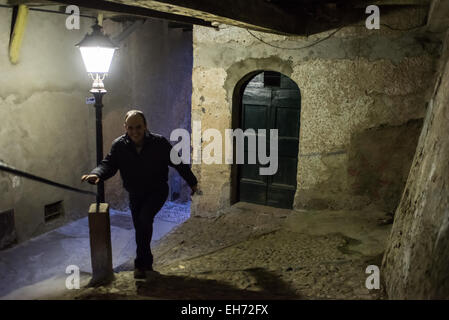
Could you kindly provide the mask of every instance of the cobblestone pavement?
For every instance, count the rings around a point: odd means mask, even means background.
[[[192,217],[169,233],[154,246],[155,268],[159,273],[148,277],[145,282],[133,280],[131,261],[116,274],[113,284],[92,288],[85,288],[58,298],[67,299],[386,299],[383,288],[368,290],[365,285],[368,275],[365,271],[368,265],[380,266],[383,252],[391,225],[380,225],[378,220],[385,217],[385,213],[368,208],[360,211],[327,211],[301,212],[240,203],[215,218]]]

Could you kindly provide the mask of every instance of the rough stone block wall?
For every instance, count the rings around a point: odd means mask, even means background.
[[[416,146],[409,142],[395,157],[403,159],[401,168],[386,166],[381,172],[377,172],[359,162],[356,169],[359,173],[355,182],[352,156],[366,152],[358,142],[368,129],[388,127],[398,135],[406,131],[408,121],[423,118],[434,77],[440,42],[423,38],[421,34],[411,31],[395,31],[383,26],[380,30],[368,30],[363,26],[351,26],[344,28],[326,40],[308,48],[288,50],[283,48],[302,48],[330,34],[325,33],[308,37],[289,37],[251,31],[252,35],[245,29],[227,26],[218,31],[196,26],[194,30],[194,56],[192,106],[192,121],[201,121],[203,131],[208,128],[215,128],[221,131],[224,137],[224,128],[232,128],[233,109],[236,103],[235,93],[244,78],[253,72],[267,70],[281,72],[296,82],[301,92],[301,118],[296,191],[294,208],[358,208],[373,202],[383,207],[394,208],[399,200],[399,193],[405,181],[401,174],[388,177],[388,182],[394,191],[387,203],[383,203],[382,182],[387,173],[397,169],[401,172],[408,171]],[[192,206],[193,214],[213,214],[231,204],[231,166],[198,164],[193,167],[199,178],[203,195],[195,197]],[[406,29],[425,24],[426,9],[405,9],[394,14],[381,16],[382,23],[398,29]],[[379,184],[370,186],[369,192],[362,193],[358,183],[373,178]],[[415,141],[419,128],[414,128],[409,141]],[[386,150],[391,148],[386,140],[379,142]],[[387,140],[388,134],[379,134],[379,138]]]
[[[413,158],[418,139],[422,128],[422,119],[413,119],[402,125],[394,126],[384,125],[377,127],[368,129],[363,132],[356,134],[351,139],[350,146],[348,152],[348,165],[349,183],[354,193],[358,195],[368,195],[371,201],[377,204],[383,210],[393,214],[397,206],[408,176]]]
[[[387,292],[390,299],[449,299],[449,160],[449,65],[448,58],[449,32],[446,38],[446,47],[440,75],[437,79],[434,93],[429,106],[410,173],[396,214],[387,249],[383,261],[382,274],[385,280]]]

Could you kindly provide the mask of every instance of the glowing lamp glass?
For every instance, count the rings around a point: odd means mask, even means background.
[[[112,60],[114,54],[115,48],[95,47],[79,47],[85,67],[88,73],[108,73]]]

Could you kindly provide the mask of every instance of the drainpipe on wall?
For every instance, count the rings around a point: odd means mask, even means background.
[[[97,22],[99,26],[103,26],[103,13],[98,13],[97,18]]]
[[[28,7],[25,5],[19,5],[17,16],[14,22],[13,32],[10,40],[9,53],[9,59],[12,64],[17,64],[19,59],[20,51],[26,27],[27,20],[28,14]]]

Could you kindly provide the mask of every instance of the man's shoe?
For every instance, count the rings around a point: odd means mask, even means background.
[[[134,278],[137,279],[145,279],[146,277],[146,271],[142,269],[136,268],[134,270]]]

